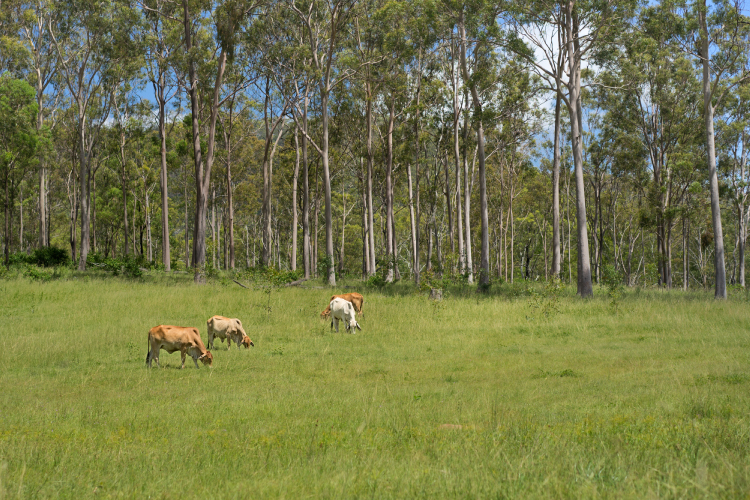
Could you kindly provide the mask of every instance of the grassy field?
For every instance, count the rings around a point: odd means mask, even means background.
[[[750,494],[750,302],[743,293],[719,303],[706,294],[629,291],[615,313],[603,291],[594,300],[580,301],[567,289],[557,303],[548,297],[499,292],[489,297],[454,293],[438,304],[405,289],[365,292],[363,331],[356,334],[334,333],[318,317],[332,291],[328,289],[247,290],[236,286],[78,278],[39,283],[20,278],[0,281],[0,498],[747,498]],[[161,323],[198,327],[206,341],[206,319],[215,314],[239,317],[257,347],[239,352],[217,343],[213,368],[180,367],[179,353],[161,355],[162,369],[145,369],[148,328]]]

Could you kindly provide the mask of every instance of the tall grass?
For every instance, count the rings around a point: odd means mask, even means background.
[[[0,281],[0,375],[0,498],[160,497],[165,498],[380,498],[509,497],[524,498],[671,497],[748,498],[750,486],[750,304],[742,293],[720,303],[703,294],[685,295],[651,291],[628,292],[614,311],[604,293],[586,302],[573,297],[573,291],[524,293],[522,287],[503,286],[492,296],[456,293],[437,303],[404,287],[365,291],[363,332],[335,334],[319,317],[332,289],[271,288],[251,290],[217,284],[202,286],[164,279],[150,283],[76,275],[42,284],[21,278]],[[205,321],[215,313],[240,318],[256,347],[242,352],[217,342],[213,368],[179,370],[180,353],[160,355],[161,369],[145,369],[147,329],[161,323],[198,327],[205,340]]]

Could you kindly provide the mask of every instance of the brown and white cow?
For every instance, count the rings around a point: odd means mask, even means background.
[[[350,333],[355,334],[357,329],[361,329],[355,318],[355,310],[352,303],[336,296],[329,305],[332,319],[331,328],[333,329],[335,323],[335,329],[338,334],[339,328],[339,321],[343,321],[345,325],[346,329]]]
[[[226,338],[228,346],[229,350],[233,340],[238,346],[243,345],[247,348],[255,345],[247,335],[240,320],[235,318],[229,318],[217,315],[212,317],[207,321],[208,341],[209,348],[214,348],[214,337],[220,338],[223,343]]]
[[[330,307],[330,302],[336,298],[340,298],[345,300],[351,303],[354,307],[356,313],[361,314],[364,299],[362,295],[355,292],[331,296],[328,307],[320,314],[321,318],[329,318],[331,310]]]
[[[181,368],[184,368],[187,353],[193,358],[196,368],[200,368],[197,362],[199,359],[203,364],[212,365],[213,357],[211,353],[206,348],[201,339],[198,329],[193,327],[183,327],[167,325],[159,325],[150,329],[148,337],[149,350],[147,354],[146,363],[150,369],[152,360],[156,361],[157,366],[159,366],[159,353],[161,348],[170,353],[180,350],[182,363]]]

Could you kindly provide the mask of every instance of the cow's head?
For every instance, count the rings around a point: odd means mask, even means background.
[[[197,359],[199,360],[205,365],[212,366],[213,358],[212,354],[207,350]]]
[[[249,348],[250,346],[254,346],[254,344],[250,338],[246,335],[244,335],[242,339],[241,343],[245,348]]]
[[[357,319],[352,318],[349,324],[349,329],[354,333],[355,328],[360,330],[361,332],[361,328],[356,320]]]

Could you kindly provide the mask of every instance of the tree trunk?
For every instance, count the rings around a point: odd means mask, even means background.
[[[346,214],[347,216],[346,207],[346,198],[344,188],[346,183],[342,182],[342,207],[343,205],[342,214],[341,243],[340,255],[338,267],[339,273],[343,272],[344,268],[345,242]]]
[[[246,268],[250,268],[249,247],[249,236],[247,224],[245,226],[245,237],[246,235],[245,242],[246,263]]]
[[[291,229],[292,241],[290,263],[290,267],[292,271],[296,270],[297,266],[298,226],[298,220],[297,199],[298,181],[300,165],[300,161],[299,138],[298,131],[295,127],[294,139],[295,143],[295,167],[293,176],[292,195],[292,227]]]
[[[461,59],[464,81],[469,83],[471,91],[475,117],[477,121],[477,151],[479,166],[480,194],[481,238],[480,261],[480,272],[479,285],[489,285],[489,234],[488,207],[486,193],[485,157],[484,144],[484,132],[482,118],[482,106],[475,82],[469,78],[466,56],[467,44],[463,10],[459,18],[459,27],[461,38]],[[467,251],[469,264],[471,267],[471,252],[469,224],[469,203],[470,193],[466,194],[465,200],[467,204],[466,214],[467,218]],[[465,145],[468,135],[468,122],[465,134]],[[470,271],[469,281],[471,284],[472,276]],[[463,159],[466,163],[466,154]]]
[[[473,258],[472,253],[470,215],[471,205],[471,193],[470,178],[468,160],[468,132],[469,128],[468,109],[464,113],[463,146],[464,146],[463,157],[464,193],[464,215],[465,245],[466,273],[468,278],[467,280],[469,284],[473,284]],[[465,101],[468,107],[468,95],[465,94]]]
[[[387,134],[387,144],[386,185],[386,260],[388,268],[386,276],[386,282],[390,283],[394,281],[394,276],[395,254],[394,250],[393,197],[393,181],[392,177],[393,167],[393,134],[395,118],[395,95],[392,95],[391,103],[389,113],[389,118]]]
[[[8,179],[9,175],[7,170],[5,175],[4,190],[4,237],[4,263],[6,267],[9,267],[9,248],[10,244],[9,223],[10,216],[9,209],[9,190],[8,185],[9,181]]]
[[[202,159],[200,140],[199,103],[197,81],[197,74],[194,61],[189,56],[188,67],[190,88],[189,92],[191,104],[193,145],[195,155],[196,185],[196,200],[193,247],[193,264],[198,270],[205,266],[206,254],[206,226],[208,195],[214,158],[216,125],[218,114],[220,91],[224,74],[226,69],[227,53],[222,49],[217,62],[217,71],[210,108],[205,172]],[[187,0],[183,0],[186,54],[190,55],[192,50],[191,23]],[[200,274],[196,272],[196,280],[201,279]]]
[[[302,155],[303,177],[303,248],[304,268],[305,278],[309,279],[311,275],[311,268],[312,252],[310,238],[310,219],[309,172],[309,168],[307,142],[307,121],[308,95],[306,90],[305,95],[303,121],[303,130],[305,133],[302,137]]]
[[[587,229],[585,202],[585,187],[583,169],[582,146],[582,138],[580,119],[580,93],[581,89],[580,70],[580,59],[576,57],[569,57],[569,70],[570,78],[568,82],[569,110],[571,125],[572,149],[575,168],[578,248],[578,260],[577,293],[582,297],[593,297],[593,291]],[[574,46],[578,36],[578,23],[574,20],[575,10],[575,0],[568,0],[565,5],[566,11],[566,39],[568,54],[577,54]]]
[[[419,286],[419,274],[418,269],[419,261],[417,255],[418,250],[417,239],[417,233],[413,198],[412,183],[411,165],[407,165],[408,188],[409,202],[409,209],[411,229],[412,259],[413,272],[416,286]]]
[[[121,168],[121,178],[122,192],[123,220],[124,234],[129,235],[129,229],[127,205],[127,182],[126,161],[124,147],[125,149],[125,140],[124,131],[120,130],[120,139],[119,148]],[[124,256],[130,255],[128,238],[124,237]]]
[[[561,98],[558,91],[556,96],[555,119],[554,142],[553,179],[553,248],[552,271],[553,277],[559,278],[562,263],[561,254],[560,227],[560,198],[559,200],[560,168],[561,154],[560,154]]]
[[[443,155],[442,161],[444,169],[445,181],[445,198],[449,237],[451,250],[451,253],[455,253],[454,226],[453,226],[451,202],[451,196],[449,172],[447,158]]]
[[[419,110],[421,94],[422,56],[420,48],[418,63],[416,102],[415,122],[414,126],[415,140],[415,150],[414,154],[415,168],[415,190],[414,197],[416,206],[411,205],[411,192],[410,195],[410,202],[412,213],[413,251],[414,275],[414,283],[419,286],[420,279],[420,222],[421,216],[420,212],[419,167],[420,145],[419,135],[420,127],[420,110]],[[409,177],[411,177],[411,168],[408,168],[409,172]],[[428,269],[430,261],[431,255],[428,259]],[[411,178],[410,180],[410,191],[411,189]]]
[[[368,275],[375,275],[377,271],[376,266],[375,250],[373,194],[373,180],[374,154],[372,140],[372,89],[369,80],[366,84],[367,100],[366,104],[367,152],[367,185],[366,189],[367,205],[367,215],[369,230],[368,244],[369,262]]]
[[[216,216],[216,191],[214,186],[212,189],[211,215],[212,249],[212,265],[214,269],[217,269],[217,260],[216,256],[217,246],[217,239]]]
[[[362,237],[363,253],[363,261],[362,278],[365,279],[369,276],[370,264],[370,259],[369,236],[371,229],[368,220],[367,186],[365,181],[362,184],[362,223],[363,233]],[[361,163],[360,168],[362,165],[362,158]]]
[[[184,185],[183,183],[184,190],[183,194],[184,206],[184,232],[185,254],[185,262],[186,270],[190,268],[189,226],[188,209],[188,197],[187,186],[188,182],[187,169],[187,165],[185,165],[184,174]]]
[[[263,163],[263,181],[262,204],[263,236],[262,263],[266,268],[271,262],[272,246],[272,206],[271,204],[272,174],[270,162],[270,151],[273,131],[269,125],[268,112],[268,108],[270,104],[270,78],[266,77],[266,84],[264,113],[265,133],[265,143]]]
[[[148,262],[153,262],[152,241],[151,227],[150,208],[150,204],[148,188],[145,188],[145,215],[146,219],[147,239],[147,258]]]
[[[39,202],[39,247],[45,247],[49,246],[47,226],[47,169],[43,158],[40,158]],[[44,114],[43,110],[44,96],[44,87],[42,75],[37,70],[37,103],[38,107],[37,120],[37,133],[39,134],[43,126]]]
[[[236,249],[234,230],[234,217],[233,194],[231,170],[231,133],[227,135],[227,150],[226,177],[227,207],[225,228],[226,232],[225,241],[225,247],[227,251],[225,254],[225,265],[227,269],[235,269]]]
[[[745,216],[744,202],[740,201],[738,213],[739,231],[738,259],[739,273],[738,283],[744,288],[745,286],[745,243],[747,236],[747,226]]]
[[[85,136],[85,116],[82,105],[79,105],[79,135],[80,167],[80,197],[81,219],[81,242],[79,252],[79,259],[78,270],[82,271],[86,270],[86,261],[89,250],[90,233],[89,220],[90,214],[89,209],[90,197],[89,184],[90,180],[89,163],[89,153],[86,147]]]
[[[336,286],[334,259],[331,195],[331,183],[329,161],[329,118],[328,109],[329,89],[325,86],[321,85],[322,140],[322,151],[323,179],[325,195],[326,256],[328,268],[328,282],[330,286]]]
[[[723,233],[720,208],[719,190],[716,163],[714,126],[714,108],[712,102],[712,94],[710,77],[709,56],[710,58],[708,31],[706,18],[707,12],[705,0],[703,0],[698,14],[701,34],[701,55],[703,74],[704,115],[707,141],[707,151],[709,167],[712,224],[714,233],[715,299],[727,299]]]
[[[160,165],[161,209],[162,243],[162,262],[166,272],[171,272],[171,261],[169,229],[168,188],[167,154],[166,135],[166,103],[164,94],[165,84],[165,79],[161,67],[158,79],[158,85],[156,85],[156,97],[159,108],[158,124],[160,144]]]

